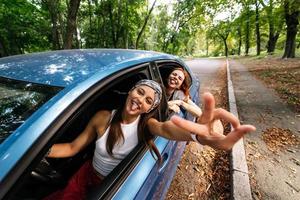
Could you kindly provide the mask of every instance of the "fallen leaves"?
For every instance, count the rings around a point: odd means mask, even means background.
[[[268,149],[273,152],[275,153],[281,150],[283,150],[287,149],[288,146],[299,145],[300,143],[300,139],[292,133],[292,131],[288,129],[284,129],[276,127],[271,127],[273,128],[269,128],[264,131],[263,130],[262,138],[263,140],[266,144]]]
[[[255,60],[251,59],[241,59],[242,63],[246,65],[251,72],[257,77],[265,82],[267,86],[276,90],[281,98],[287,102],[292,108],[296,110],[296,112],[300,112],[300,84],[299,86],[300,78],[300,70],[299,59],[293,59],[285,61],[281,59],[266,58],[264,59]]]

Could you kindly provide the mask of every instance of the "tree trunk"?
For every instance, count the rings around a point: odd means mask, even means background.
[[[64,49],[70,49],[72,48],[73,36],[76,30],[76,23],[77,13],[79,8],[80,2],[80,0],[70,0],[70,5],[68,10],[67,25],[66,35],[64,43]]]
[[[59,0],[48,0],[45,2],[48,8],[51,20],[52,26],[52,49],[55,50],[61,49],[61,47],[59,38],[58,23],[58,12]]]
[[[66,34],[65,21],[64,21],[62,12],[58,12],[58,18],[60,27],[59,25],[58,29],[59,35],[60,47],[63,47],[64,41]]]
[[[228,47],[226,39],[223,39],[225,50],[225,55],[227,59],[228,56]]]
[[[245,55],[247,56],[249,54],[250,42],[250,15],[249,6],[248,4],[246,9],[247,9],[246,13],[247,11],[246,18],[247,16],[246,23],[245,38]]]
[[[128,16],[129,18],[128,13],[128,1],[126,1],[125,4],[125,21],[124,32],[124,36],[123,38],[124,46],[127,50],[128,48]]]
[[[114,21],[115,20],[113,16],[113,7],[111,2],[109,2],[108,7],[111,25],[111,32],[112,36],[110,37],[112,37],[113,47],[116,48],[117,46],[116,35]]]
[[[207,58],[209,54],[209,40],[207,36],[206,37],[206,54]]]
[[[91,48],[92,46],[93,43],[94,45],[94,41],[91,40],[93,40],[92,38],[94,37],[91,37],[93,31],[91,30],[93,30],[92,25],[92,15],[93,15],[92,11],[91,0],[87,0],[88,4],[89,21],[88,30],[89,30],[89,34],[90,34],[86,39],[86,46],[87,48]]]
[[[274,28],[273,11],[273,0],[271,0],[269,1],[269,5],[270,6],[266,7],[267,11],[267,15],[269,26],[269,38],[267,44],[267,52],[268,54],[272,54],[273,53],[275,49],[276,43],[273,42],[275,42],[274,33],[275,33]]]
[[[257,49],[256,47],[257,52],[256,55],[260,55],[260,50],[261,52],[260,45],[261,47],[260,42],[261,44],[260,33],[259,18],[259,9],[258,0],[256,0],[255,4],[256,8],[256,45]]]
[[[275,50],[276,44],[279,37],[279,33],[277,33],[271,38],[270,39],[268,45],[268,52],[269,54],[273,54]]]
[[[137,37],[136,41],[135,48],[138,49],[139,41],[143,33],[148,21],[154,7],[156,2],[156,0],[154,0],[153,4],[152,5],[150,10],[149,11],[149,12],[146,17],[144,21],[144,23]]]
[[[240,57],[241,53],[242,41],[242,30],[241,29],[242,25],[242,21],[240,21],[240,25],[239,25],[237,30],[238,34],[238,54]]]
[[[282,58],[293,58],[295,57],[296,39],[297,31],[297,27],[299,23],[298,19],[300,12],[299,8],[300,7],[296,8],[293,6],[289,4],[291,3],[287,0],[285,0],[284,4],[285,16],[286,23],[287,27],[286,41],[285,46],[285,50]]]

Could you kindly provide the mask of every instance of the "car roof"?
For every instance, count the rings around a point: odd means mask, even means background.
[[[171,55],[150,51],[122,49],[86,49],[82,50],[76,49],[78,50],[62,50],[28,54],[6,57],[0,59],[0,76],[18,80],[20,80],[49,85],[56,86],[65,87],[76,82],[81,82],[87,79],[96,73],[102,71],[106,73],[112,73],[130,66],[154,60],[167,59],[176,59],[178,58]]]

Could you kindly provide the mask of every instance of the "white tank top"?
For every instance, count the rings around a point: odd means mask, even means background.
[[[106,149],[106,145],[108,134],[110,129],[110,125],[106,130],[105,133],[101,137],[97,139],[96,144],[95,150],[93,158],[93,166],[95,170],[99,173],[104,176],[106,176],[125,158],[134,148],[138,143],[138,124],[140,117],[140,115],[135,121],[129,124],[122,124],[121,122],[121,129],[123,133],[124,137],[124,143],[122,140],[118,143],[115,144],[112,152],[114,157],[110,156],[107,151]],[[111,119],[112,119],[114,115],[116,110],[114,110],[111,115]]]

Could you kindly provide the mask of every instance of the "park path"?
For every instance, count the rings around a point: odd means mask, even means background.
[[[300,124],[299,115],[288,108],[286,104],[282,101],[274,91],[266,87],[261,81],[257,79],[249,72],[245,66],[233,60],[230,60],[230,69],[240,120],[245,124],[254,124],[258,130],[254,133],[249,134],[244,138],[246,149],[246,154],[248,163],[250,180],[251,182],[252,195],[254,199],[269,199],[275,200],[279,199],[300,200],[300,146],[292,146],[285,150],[273,152],[268,149],[266,144],[262,138],[262,133],[268,130],[276,131],[277,130],[289,130],[295,135],[300,135]]]
[[[213,87],[212,83],[217,80],[218,76],[218,72],[224,64],[224,60],[220,59],[195,59],[187,61],[186,62],[186,63],[197,77],[200,81],[200,93],[211,89],[215,90],[220,89],[214,85]]]

